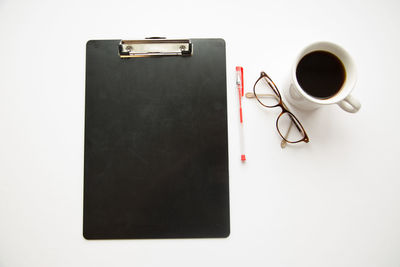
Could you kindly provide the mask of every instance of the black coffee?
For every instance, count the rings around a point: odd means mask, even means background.
[[[333,96],[339,92],[346,78],[346,75],[344,66],[340,59],[333,54],[325,51],[314,51],[304,56],[297,65],[296,74],[297,80],[302,89],[308,94],[314,97],[325,99]]]

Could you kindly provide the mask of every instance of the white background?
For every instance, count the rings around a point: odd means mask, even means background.
[[[399,86],[400,42],[400,1],[277,1],[147,1],[22,1],[0,0],[0,267],[47,266],[287,266],[400,266],[400,163],[399,158],[400,90]],[[86,241],[82,234],[84,103],[85,77],[85,42],[90,39],[140,39],[149,36],[186,37],[217,37],[226,39],[227,51],[231,218],[231,236],[225,239]],[[249,92],[262,69],[269,74],[281,90],[287,88],[292,61],[303,47],[320,39],[340,44],[353,56],[358,68],[358,83],[353,93],[363,104],[359,114],[348,114],[335,105],[308,114],[292,108],[310,135],[311,143],[281,149],[274,122],[280,110],[265,110],[254,101],[244,100],[245,137],[248,161],[242,165],[239,159],[238,109],[234,78],[234,66],[241,65],[245,68],[245,90]]]

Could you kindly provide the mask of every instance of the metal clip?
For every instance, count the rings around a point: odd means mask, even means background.
[[[121,58],[141,57],[160,56],[188,56],[192,55],[193,51],[193,45],[189,39],[173,39],[151,38],[152,39],[138,40],[121,40],[119,47],[119,54]]]

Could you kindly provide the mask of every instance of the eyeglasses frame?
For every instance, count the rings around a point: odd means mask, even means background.
[[[285,105],[283,101],[280,93],[277,87],[270,77],[264,72],[262,71],[259,78],[258,78],[253,87],[253,93],[258,102],[263,106],[267,108],[270,108],[281,107],[282,111],[278,117],[276,121],[276,127],[278,132],[282,139],[286,141],[288,143],[296,143],[303,142],[307,143],[309,142],[309,138],[304,128],[300,122],[294,114],[288,110],[287,106]],[[285,115],[285,112],[289,114],[293,124],[295,125],[300,132],[304,133],[304,137],[301,139],[297,141],[291,141],[287,140],[281,132],[280,132],[278,124],[279,120],[284,113]],[[259,81],[264,78],[266,78],[265,79],[272,90],[275,94],[279,101],[277,105],[271,106],[265,105],[259,98],[256,93],[256,86]],[[287,134],[291,131],[289,126],[289,130]]]

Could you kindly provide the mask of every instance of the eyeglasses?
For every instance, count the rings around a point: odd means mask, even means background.
[[[286,143],[296,143],[303,142],[308,143],[309,139],[303,127],[297,118],[289,111],[287,107],[282,100],[281,95],[276,85],[271,79],[265,72],[261,72],[260,76],[256,82],[253,88],[253,93],[247,93],[246,96],[247,98],[251,98],[255,97],[260,104],[268,108],[281,107],[282,111],[278,117],[276,121],[276,126],[279,134],[282,138],[281,146],[283,149],[286,145]]]

